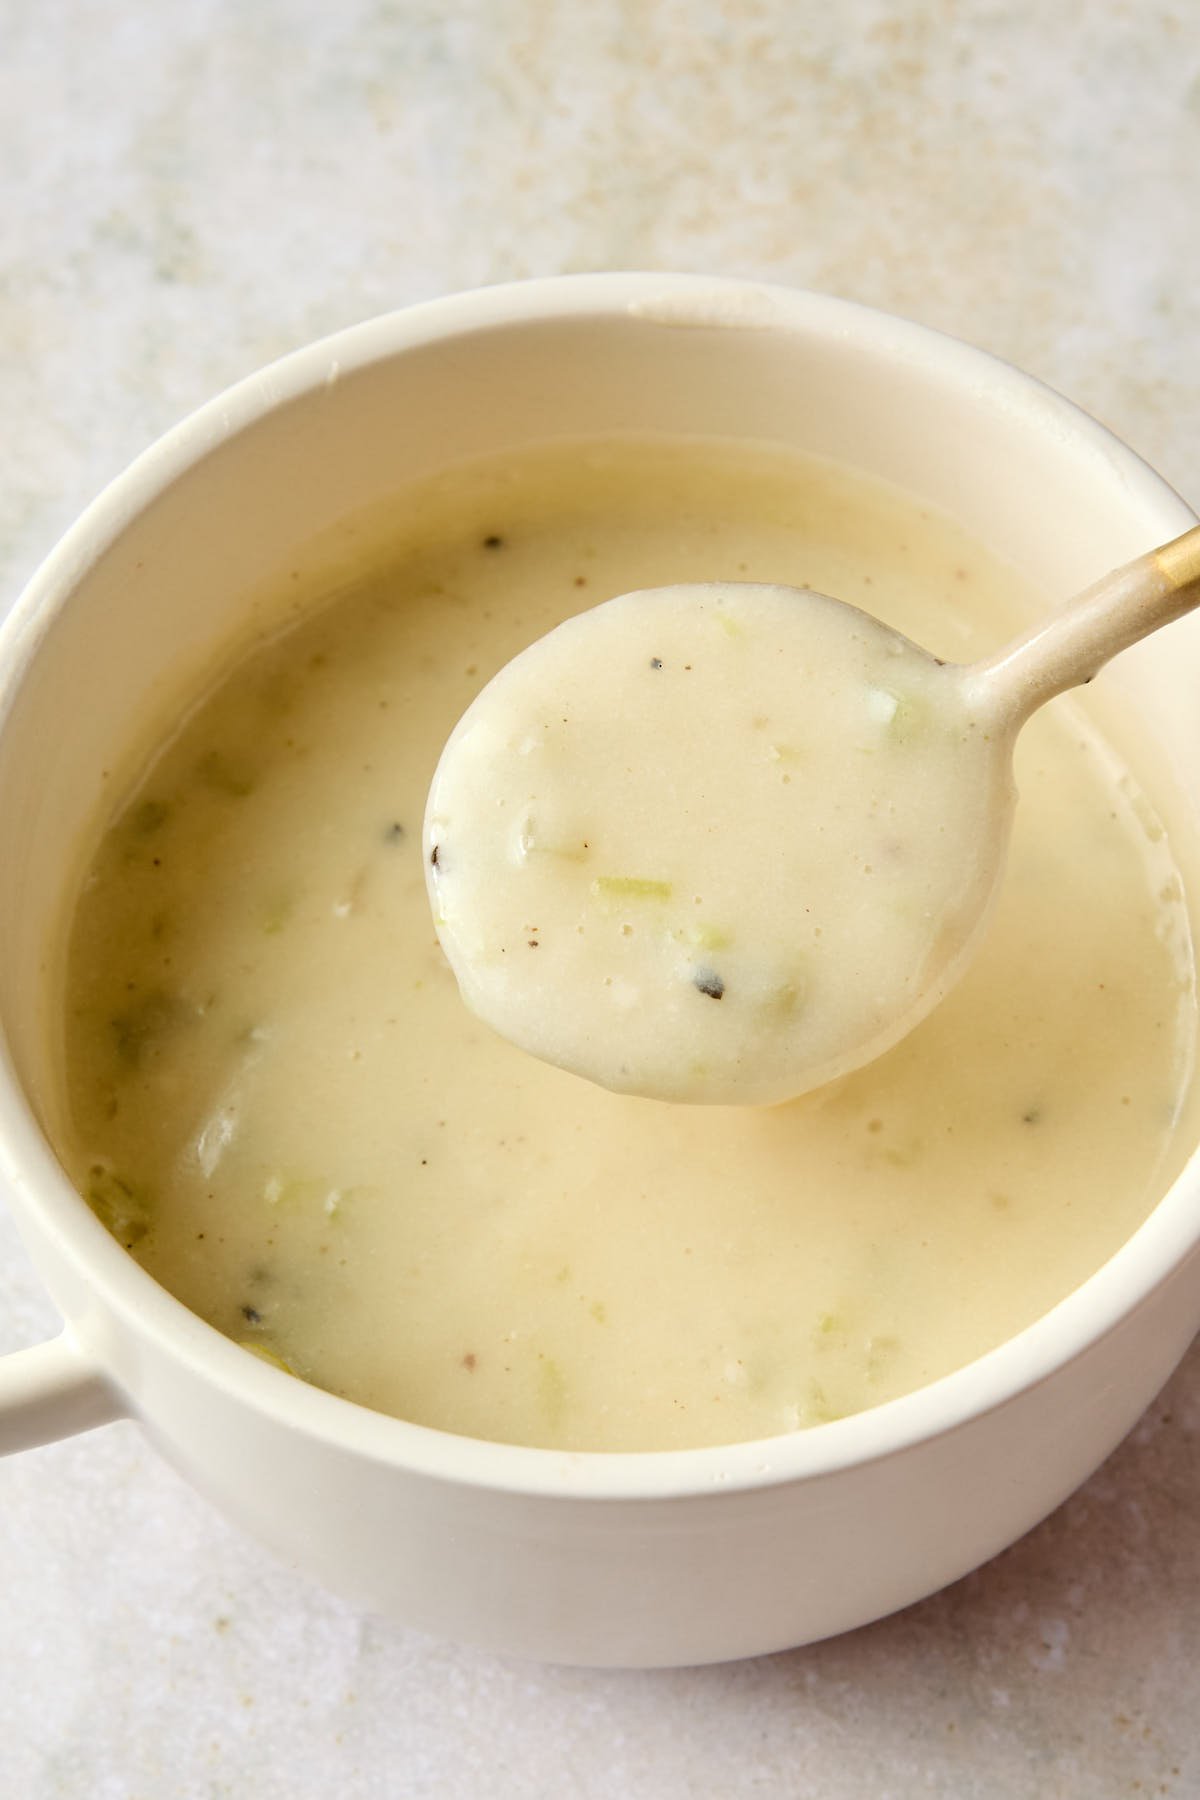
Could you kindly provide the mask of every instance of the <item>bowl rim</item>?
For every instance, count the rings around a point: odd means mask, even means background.
[[[391,1417],[288,1376],[245,1351],[186,1308],[112,1239],[65,1176],[22,1089],[0,1026],[0,1173],[21,1212],[123,1325],[191,1373],[281,1427],[378,1464],[454,1484],[532,1497],[600,1502],[712,1496],[827,1477],[890,1458],[951,1432],[1043,1384],[1115,1329],[1200,1246],[1200,1151],[1196,1153],[1141,1225],[1092,1276],[1023,1330],[973,1361],[905,1395],[851,1416],[776,1437],[682,1450],[562,1451],[467,1437]],[[42,563],[0,627],[0,730],[51,619],[92,566],[154,497],[216,448],[266,415],[350,373],[445,339],[572,318],[637,318],[669,326],[755,329],[850,343],[862,352],[919,367],[929,380],[966,393],[1035,433],[1051,433],[1082,461],[1112,477],[1167,537],[1196,521],[1186,504],[1135,452],[1072,402],[1001,359],[929,327],[849,301],[800,289],[705,275],[614,272],[510,283],[418,303],[327,336],[253,373],[190,414],[146,450],[98,495]],[[139,1394],[127,1392],[123,1403],[137,1417]]]

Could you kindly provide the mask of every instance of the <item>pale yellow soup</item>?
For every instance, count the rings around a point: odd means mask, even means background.
[[[1182,1164],[1190,1131],[1195,1013],[1191,948],[1180,870],[1154,808],[1083,705],[1058,701],[1023,733],[1016,770],[1022,791],[1003,896],[977,961],[943,1005],[883,1059],[794,1103],[771,1107],[686,1106],[619,1095],[532,1059],[469,1014],[436,944],[419,838],[429,782],[448,733],[482,684],[524,645],[578,609],[634,588],[710,578],[808,585],[860,604],[948,660],[981,655],[1021,625],[1030,596],[949,522],[858,476],[774,452],[664,443],[566,446],[470,467],[397,499],[388,553],[216,677],[168,742],[142,744],[114,815],[100,822],[65,956],[62,1159],[102,1219],[154,1277],[220,1330],[324,1388],[403,1418],[475,1436],[574,1449],[660,1449],[774,1435],[861,1410],[943,1375],[1012,1335],[1074,1289],[1132,1233]]]

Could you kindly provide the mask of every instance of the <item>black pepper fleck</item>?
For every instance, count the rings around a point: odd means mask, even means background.
[[[261,1313],[252,1305],[246,1304],[241,1307],[242,1317],[250,1324],[255,1325],[261,1323],[262,1317]]]
[[[654,670],[661,670],[663,666],[662,658],[654,657],[650,659],[650,667]]]
[[[492,533],[484,537],[483,542],[483,547],[488,550],[497,550],[503,546],[504,540],[499,534]]]
[[[693,984],[700,993],[717,1000],[723,997],[725,990],[725,983],[718,973],[708,968],[699,968],[692,976]]]

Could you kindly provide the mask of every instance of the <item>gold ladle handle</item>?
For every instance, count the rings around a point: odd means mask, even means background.
[[[1110,572],[1055,613],[990,657],[965,668],[964,677],[978,710],[998,725],[1019,726],[1034,710],[1064,690],[1088,682],[1115,655],[1200,605],[1200,526],[1195,526],[1175,539]]]

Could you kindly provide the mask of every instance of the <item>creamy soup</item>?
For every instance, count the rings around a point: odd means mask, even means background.
[[[1195,1018],[1190,943],[1180,874],[1151,803],[1079,703],[1059,702],[1023,732],[1016,771],[1022,788],[1005,887],[981,954],[943,1005],[883,1059],[798,1101],[774,1107],[694,1107],[621,1096],[528,1057],[466,1011],[436,940],[426,897],[420,820],[445,737],[484,682],[526,644],[580,608],[631,589],[710,578],[808,585],[861,604],[945,658],[969,660],[1022,624],[1020,585],[947,522],[856,476],[772,452],[649,444],[563,447],[458,472],[398,501],[392,537],[336,595],[249,650],[188,709],[168,742],[144,745],[96,846],[77,904],[65,972],[62,1157],[100,1217],[152,1275],[221,1331],[319,1386],[407,1419],[486,1438],[579,1449],[660,1449],[784,1433],[879,1403],[957,1367],[1014,1333],[1075,1287],[1131,1233],[1183,1162]],[[653,879],[656,871],[613,865],[597,874]]]
[[[805,1092],[878,1056],[926,1013],[967,964],[1001,871],[1012,814],[1011,740],[975,713],[958,665],[941,663],[867,614],[818,594],[757,583],[687,584],[621,596],[567,621],[503,668],[452,733],[431,787],[425,830],[426,868],[439,936],[468,1005],[515,1044],[616,1090],[687,1102],[779,1102]]]

